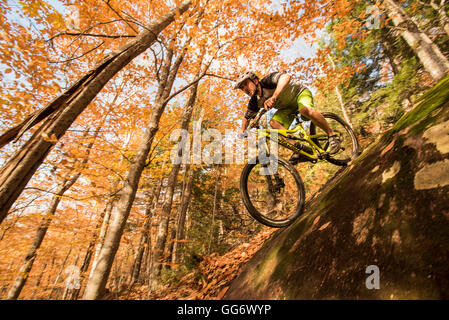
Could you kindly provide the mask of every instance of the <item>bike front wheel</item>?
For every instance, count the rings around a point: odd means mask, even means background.
[[[296,169],[286,160],[281,158],[277,158],[277,165],[273,165],[274,162],[263,164],[259,162],[251,163],[246,164],[241,174],[240,185],[240,190],[243,201],[246,208],[253,218],[265,225],[278,228],[287,226],[294,222],[304,211],[305,194],[304,185],[300,176]]]
[[[322,114],[333,131],[340,136],[341,144],[340,150],[335,154],[329,155],[327,159],[330,163],[341,166],[345,166],[359,155],[359,144],[356,136],[349,124],[347,123],[336,114],[328,112],[323,112]],[[327,150],[328,146],[329,146],[328,137],[326,133],[312,122],[310,126],[310,135],[312,136],[312,141],[324,150]],[[317,138],[313,138],[314,134]]]

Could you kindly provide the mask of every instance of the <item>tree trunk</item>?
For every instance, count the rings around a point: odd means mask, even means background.
[[[108,207],[108,204],[105,209],[102,212],[102,213],[97,221],[97,223],[92,235],[92,238],[88,245],[82,264],[80,268],[80,277],[79,288],[75,288],[71,290],[69,294],[66,298],[66,300],[77,300],[86,275],[88,269],[93,256],[94,251],[96,242],[99,240],[99,230],[101,230]]]
[[[177,177],[179,170],[179,165],[174,165],[168,177],[168,185],[165,196],[165,200],[160,214],[160,220],[153,250],[152,265],[150,277],[151,279],[151,288],[155,288],[157,283],[157,278],[160,274],[162,268],[162,264],[164,257],[164,251],[166,243],[167,238],[167,234],[173,198],[174,190],[176,183]]]
[[[220,179],[221,173],[221,167],[219,164],[216,168],[216,179],[214,196],[213,205],[212,220],[210,229],[207,253],[210,254],[211,246],[212,239],[215,227],[215,221],[216,211],[217,211],[221,196],[221,183]]]
[[[141,232],[138,246],[132,269],[131,275],[130,288],[136,283],[139,277],[143,258],[146,245],[148,241],[148,238],[150,235],[153,212],[153,202],[156,198],[156,202],[158,201],[160,193],[162,187],[163,177],[160,182],[157,186],[153,191],[147,202],[144,221]]]
[[[152,255],[152,239],[151,232],[149,231],[153,230],[154,223],[152,218],[149,222],[149,229],[146,236],[146,245],[145,247],[143,261],[144,259],[144,265],[141,269],[145,270],[145,275],[146,279],[149,279],[151,263]],[[152,213],[156,208],[158,203],[161,195],[162,188],[164,184],[164,178],[162,177],[158,186],[156,193],[156,198],[153,202],[152,206],[151,207]],[[165,165],[165,161],[162,165],[162,172]]]
[[[46,269],[47,265],[48,264],[44,264],[39,275],[37,279],[32,293],[30,299],[33,299],[40,285],[41,281]]]
[[[152,144],[153,139],[159,127],[159,122],[163,112],[168,102],[168,98],[179,68],[183,60],[187,47],[187,42],[184,49],[172,66],[171,60],[173,56],[173,52],[170,48],[158,87],[155,104],[152,109],[150,120],[127,176],[122,190],[119,196],[119,200],[112,212],[113,219],[111,223],[110,228],[106,236],[104,245],[100,252],[98,263],[92,271],[92,275],[87,286],[84,299],[97,299],[102,296],[119,243],[134,200],[141,174],[144,168],[147,157]]]
[[[184,245],[183,241],[185,238],[185,228],[186,216],[187,212],[190,202],[191,195],[193,187],[194,177],[194,168],[187,164],[186,169],[188,172],[188,176],[186,185],[183,191],[182,198],[178,215],[178,220],[176,226],[176,240],[174,244],[174,250],[172,262],[176,264],[183,262],[183,249]]]
[[[170,263],[173,261],[172,256],[173,256],[174,244],[176,240],[176,226],[177,216],[175,215],[170,223],[171,227],[169,227],[170,233],[169,231],[170,234],[166,248],[167,256],[166,261],[167,259],[167,264],[163,267],[166,269],[170,269],[174,266]]]
[[[437,81],[444,77],[447,73],[449,69],[449,60],[443,55],[439,49],[425,33],[421,32],[415,23],[410,18],[404,10],[393,0],[384,0],[387,15],[391,18],[394,24],[400,32],[401,35],[418,57],[423,65],[426,71],[430,73],[434,80]]]
[[[342,96],[338,87],[338,82],[335,87],[335,91],[340,104],[341,109],[345,120],[350,126],[351,128],[353,127],[349,117],[347,113],[346,108],[344,104]],[[336,68],[336,67],[332,58],[330,54],[328,54],[328,59],[330,60],[332,67],[335,72]]]
[[[111,212],[114,205],[115,197],[114,197],[110,199],[110,200],[107,204],[105,209],[105,213],[103,219],[95,250],[91,271],[89,278],[91,278],[96,265],[98,261],[99,256],[102,246],[103,248],[104,241],[110,222]]]
[[[165,194],[164,204],[161,211],[160,221],[153,251],[152,264],[151,262],[150,285],[150,290],[154,289],[157,285],[157,278],[160,274],[162,264],[161,264],[166,243],[169,220],[171,212],[174,192],[177,178],[181,163],[177,164],[174,164],[168,178],[168,187]],[[181,129],[187,130],[193,113],[197,92],[198,82],[195,82],[191,89],[181,124]],[[178,157],[182,154],[180,149],[178,153]]]
[[[55,290],[65,266],[73,248],[73,245],[71,245],[65,257],[61,266],[54,282],[48,298],[50,301]],[[74,241],[76,238],[76,233],[74,236]],[[60,291],[59,289],[58,292]]]
[[[144,254],[145,249],[145,245],[147,242],[151,226],[152,210],[149,202],[145,214],[145,219],[142,228],[139,240],[138,246],[131,273],[131,279],[129,287],[132,287],[137,281],[140,274],[141,267],[142,263],[142,259]]]
[[[113,52],[101,62],[98,66],[88,73],[68,90],[42,110],[43,114],[46,110],[57,109],[56,113],[52,112],[44,124],[39,128],[25,145],[0,169],[0,224],[7,215],[9,210],[37,169],[44,160],[55,143],[52,137],[61,138],[78,116],[96,96],[108,81],[136,57],[147,49],[156,41],[158,34],[170,24],[175,18],[176,14],[186,12],[192,1],[186,1],[178,8],[172,10],[144,28],[135,38],[117,51]],[[149,131],[150,137],[153,132]]]
[[[78,290],[80,287],[80,268],[77,267],[78,262],[80,255],[80,250],[78,250],[78,253],[75,259],[75,261],[70,267],[65,269],[65,273],[68,275],[66,279],[65,287],[63,292],[61,300],[65,300],[70,299],[70,296],[74,294],[74,291]],[[78,289],[73,288],[77,286]]]
[[[391,39],[387,33],[387,29],[382,27],[381,32],[381,40],[383,51],[385,55],[388,60],[391,67],[394,75],[398,75],[401,65],[400,67],[400,62],[398,58],[397,58],[395,54],[395,50],[392,43],[391,44]]]
[[[180,199],[179,204],[177,208],[177,212],[174,218],[173,226],[172,227],[170,237],[170,245],[168,249],[169,253],[169,260],[170,264],[168,266],[178,266],[177,260],[177,256],[176,252],[179,248],[178,239],[178,233],[180,229],[185,227],[185,212],[182,212],[183,203],[185,200],[186,192],[190,170],[190,164],[186,163],[184,166],[183,175],[183,179],[182,184],[180,188]],[[184,215],[182,219],[181,215]]]
[[[142,259],[141,270],[139,273],[139,279],[142,283],[146,283],[144,279],[148,279],[149,273],[149,264],[150,266],[149,260],[151,259],[152,245],[151,232],[148,232],[145,244],[144,250],[144,254]],[[152,228],[152,224],[150,221],[150,231]]]
[[[43,287],[43,291],[45,291],[49,288],[51,280],[51,277],[53,273],[53,269],[55,265],[56,255],[56,248],[52,256],[50,268],[49,268],[47,273],[48,275],[45,285]]]
[[[28,252],[20,269],[13,285],[9,291],[6,299],[11,300],[16,300],[25,284],[29,274],[31,270],[36,257],[37,251],[39,249],[42,242],[55,213],[64,191],[64,186],[67,181],[64,181],[60,186],[56,194],[53,198],[49,209],[46,214],[42,219],[39,226],[35,236],[32,244],[28,250]]]

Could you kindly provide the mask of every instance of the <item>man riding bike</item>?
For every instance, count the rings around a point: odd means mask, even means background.
[[[242,123],[240,136],[244,136],[244,133],[248,126],[251,119],[253,119],[261,108],[268,110],[272,108],[278,109],[269,122],[270,126],[275,129],[288,129],[292,123],[298,110],[303,120],[310,120],[317,126],[324,130],[329,137],[329,153],[334,154],[339,151],[341,142],[339,137],[334,133],[321,113],[314,109],[312,94],[310,90],[293,80],[289,74],[281,72],[272,72],[267,76],[260,80],[256,74],[250,71],[246,71],[241,73],[235,82],[234,89],[239,89],[243,91],[251,97]],[[306,161],[301,155],[294,153],[289,161],[294,164],[302,161]],[[293,140],[285,139],[290,143],[298,147],[300,145]]]

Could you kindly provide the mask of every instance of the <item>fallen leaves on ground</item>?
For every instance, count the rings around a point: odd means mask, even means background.
[[[264,243],[276,229],[269,229],[267,228],[253,237],[249,242],[241,244],[225,254],[220,256],[216,253],[206,256],[200,264],[197,272],[192,272],[186,275],[177,283],[167,287],[163,287],[148,296],[148,286],[135,287],[128,297],[128,299],[139,300],[139,299],[160,300],[176,300],[180,299],[187,300],[218,300],[222,298],[229,287],[230,283],[241,271],[244,264],[261,248]]]

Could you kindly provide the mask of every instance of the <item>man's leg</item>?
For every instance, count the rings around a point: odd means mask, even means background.
[[[340,140],[335,134],[322,114],[318,111],[314,109],[313,98],[311,91],[308,89],[304,89],[299,96],[297,100],[298,105],[298,109],[302,117],[310,119],[315,125],[324,130],[329,137],[330,148],[329,152],[332,154],[337,152],[340,148]]]
[[[278,110],[273,116],[269,123],[272,128],[280,130],[287,129],[290,127],[295,117],[295,113],[296,107],[293,109],[290,108],[286,109]],[[294,165],[300,162],[308,161],[309,159],[301,154],[293,153],[289,160],[290,163]],[[281,138],[285,140],[291,144],[299,148],[301,144],[295,140],[285,138],[285,137],[281,136]]]
[[[285,130],[287,129],[282,123],[275,119],[274,118],[273,120],[274,116],[270,121],[269,123],[272,128],[279,130]],[[289,139],[288,139],[282,136],[281,136],[284,140],[288,141],[291,144],[293,144],[297,141]]]
[[[323,115],[318,111],[307,107],[302,107],[299,111],[301,115],[309,119],[317,126],[324,130],[328,136],[330,136],[334,135],[334,133],[327,122]]]
[[[311,91],[308,89],[304,89],[299,96],[297,100],[298,105],[298,109],[300,113],[303,117],[311,120],[314,124],[322,129],[330,136],[334,134],[332,130],[326,120],[320,112],[314,109],[313,97]]]

